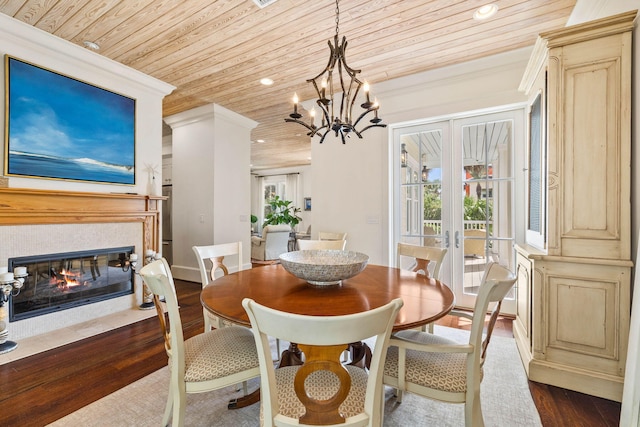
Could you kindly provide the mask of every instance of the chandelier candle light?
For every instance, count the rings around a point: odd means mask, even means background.
[[[296,93],[293,98],[294,106],[293,112],[284,121],[297,123],[302,125],[310,131],[306,134],[311,137],[318,135],[322,144],[329,131],[334,131],[336,137],[340,135],[343,145],[352,132],[362,139],[362,133],[371,127],[387,127],[378,116],[379,103],[376,98],[372,103],[369,84],[358,79],[357,75],[362,70],[355,70],[348,66],[345,58],[347,43],[344,35],[339,45],[339,9],[338,0],[336,0],[336,31],[333,42],[333,45],[329,39],[330,56],[329,61],[325,69],[315,77],[306,81],[312,83],[318,98],[316,102],[320,109],[322,120],[319,128],[315,123],[315,107],[309,112],[310,118],[308,123],[301,120],[302,116],[298,111],[298,104],[299,100]],[[361,88],[364,93],[366,100],[360,106],[363,110],[354,121],[353,108]],[[358,130],[357,126],[363,118],[373,111],[374,117],[369,120],[370,124]],[[341,90],[340,101],[339,110],[334,95],[334,88]],[[333,73],[337,65],[337,72],[335,77]],[[334,76],[336,81],[334,85]]]
[[[143,310],[153,309],[155,305],[153,298],[153,294],[145,283],[143,281],[143,291],[142,302],[139,308]],[[146,249],[144,255],[144,265],[148,264],[154,261],[162,258],[162,254],[158,253],[151,249]],[[137,268],[138,255],[134,253],[130,255],[129,260],[133,267],[137,273]],[[164,297],[160,299],[164,302]]]

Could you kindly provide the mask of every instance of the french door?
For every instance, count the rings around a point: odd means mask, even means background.
[[[429,122],[393,129],[394,190],[394,233],[393,254],[398,242],[421,245],[446,247],[448,251],[440,271],[440,278],[454,290],[458,307],[473,307],[484,269],[488,262],[498,262],[514,271],[514,161],[513,157],[515,140],[523,133],[523,109]],[[503,301],[502,312],[515,313],[515,290]],[[410,260],[401,259],[399,267],[406,268]]]

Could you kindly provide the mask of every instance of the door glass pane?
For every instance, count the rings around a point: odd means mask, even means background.
[[[442,203],[441,199],[442,185],[442,152],[442,130],[437,130],[404,133],[400,138],[400,155],[401,167],[400,178],[402,189],[400,193],[402,199],[400,205],[403,210],[400,216],[402,222],[400,228],[401,233],[400,242],[417,245],[442,246]],[[400,268],[409,268],[409,260],[401,260]]]
[[[512,121],[507,120],[463,126],[462,131],[463,168],[462,172],[463,182],[461,197],[463,219],[464,293],[473,295],[477,293],[487,262],[497,262],[513,269],[513,229],[511,216],[513,175],[512,158]]]

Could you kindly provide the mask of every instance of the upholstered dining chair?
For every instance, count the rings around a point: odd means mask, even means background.
[[[236,242],[204,246],[193,246],[192,248],[196,256],[198,263],[201,277],[202,287],[207,286],[215,280],[216,273],[219,269],[224,276],[230,273],[224,262],[224,257],[236,256],[238,261],[238,271],[243,269],[243,262],[242,241]],[[207,331],[231,325],[234,323],[219,318],[203,308],[204,326],[204,330]],[[276,346],[277,358],[280,358],[280,341],[276,339]],[[212,268],[207,268],[206,262],[210,263]],[[246,392],[246,383],[243,385]]]
[[[322,232],[321,232],[319,232],[318,235],[318,240],[346,240],[347,234],[347,233]]]
[[[465,257],[476,257],[483,258],[485,257],[486,237],[486,230],[482,229],[470,229],[468,230],[464,230],[464,234],[463,251]]]
[[[447,252],[446,248],[427,246],[421,246],[402,243],[397,243],[397,267],[401,268],[403,260],[410,258],[410,264],[406,269],[423,274],[431,278],[438,280],[440,279],[440,271],[442,263]],[[433,322],[422,326],[422,331],[427,331],[433,333],[434,329]]]
[[[424,233],[423,241],[423,245],[426,246],[437,246],[437,241],[435,237],[433,237],[437,234],[435,229],[431,226],[429,226],[425,225],[423,229],[423,235]]]
[[[308,316],[282,312],[261,305],[250,299],[243,299],[243,305],[250,318],[260,359],[261,381],[261,424],[267,427],[282,426],[334,425],[349,426],[382,426],[383,404],[382,368],[386,346],[399,309],[403,304],[401,299],[396,299],[385,305],[365,312],[339,316]],[[305,365],[281,367],[275,370],[270,357],[268,336],[274,336],[296,343],[305,355]],[[377,338],[368,372],[356,366],[343,365],[340,361],[340,356],[349,343],[361,341],[371,337]]]
[[[408,330],[395,333],[389,342],[384,370],[384,384],[396,388],[397,403],[402,401],[402,393],[406,391],[439,401],[465,404],[465,426],[484,426],[480,397],[480,385],[483,375],[483,367],[486,356],[486,352],[503,299],[512,288],[516,280],[515,275],[506,268],[496,263],[489,263],[485,271],[476,301],[473,314],[455,311],[450,314],[470,318],[472,322],[468,343],[459,343],[441,336],[415,330]],[[491,314],[487,322],[485,315],[491,307]]]
[[[236,242],[203,246],[193,246],[192,248],[196,256],[198,264],[203,288],[208,285],[216,279],[216,272],[220,272],[223,276],[229,274],[228,268],[225,262],[225,257],[233,257],[237,259],[237,271],[243,270],[243,260],[242,241]],[[212,327],[216,329],[225,326],[225,323],[218,318],[203,308],[204,324],[205,331],[209,331]],[[212,265],[209,268],[207,264]]]
[[[447,248],[414,245],[403,243],[397,243],[397,265],[400,269],[404,257],[410,258],[410,264],[407,269],[415,272],[419,272],[435,279],[439,281],[440,275],[440,271],[442,263],[447,252]]]
[[[248,327],[232,326],[205,332],[185,340],[184,339],[176,292],[172,275],[167,261],[163,258],[145,265],[140,271],[140,275],[153,294],[154,300],[164,339],[164,344],[168,357],[170,381],[168,397],[163,418],[162,425],[169,425],[169,419],[172,418],[171,426],[176,427],[183,427],[186,408],[186,394],[210,391],[237,384],[260,375],[259,360],[253,335]],[[166,302],[166,315],[159,297],[164,295]]]
[[[346,240],[298,240],[298,250],[344,250],[346,246]]]

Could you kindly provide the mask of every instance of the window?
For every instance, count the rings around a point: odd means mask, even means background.
[[[271,211],[270,201],[278,195],[281,199],[285,199],[286,180],[286,176],[278,176],[268,177],[264,179],[263,190],[263,218],[265,218]]]
[[[543,129],[542,93],[539,93],[531,105],[529,116],[529,143],[528,176],[528,195],[527,242],[537,247],[544,249],[546,241],[546,191],[545,166],[546,144]]]

